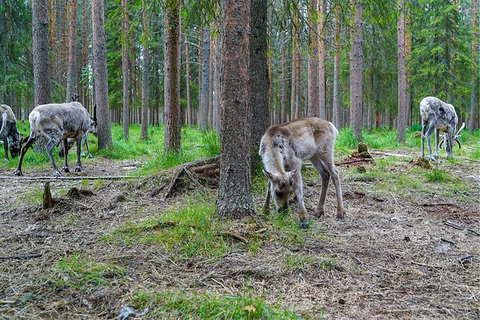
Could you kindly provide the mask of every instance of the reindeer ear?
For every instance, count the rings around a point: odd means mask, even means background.
[[[277,179],[276,175],[265,170],[262,170],[263,174],[269,179],[271,180],[275,180]]]
[[[292,181],[292,179],[295,175],[297,173],[297,169],[294,169],[290,171],[285,175],[287,175],[287,179],[290,181]]]

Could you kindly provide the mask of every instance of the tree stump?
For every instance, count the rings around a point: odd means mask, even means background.
[[[43,204],[42,208],[45,210],[53,207],[53,200],[50,188],[50,182],[46,182],[44,186],[43,199]]]

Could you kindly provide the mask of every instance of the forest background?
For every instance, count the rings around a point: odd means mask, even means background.
[[[318,114],[333,122],[339,128],[349,125],[361,137],[355,127],[371,128],[376,127],[396,128],[400,107],[406,110],[406,126],[418,126],[420,122],[418,104],[423,97],[433,95],[455,105],[461,123],[465,121],[471,132],[478,127],[478,54],[477,1],[452,0],[386,1],[273,1],[267,3],[268,102],[270,123],[277,123],[312,114],[312,105],[319,106]],[[162,1],[105,0],[105,20],[110,118],[114,123],[141,123],[142,87],[148,90],[148,125],[158,125],[164,122],[164,9]],[[216,1],[184,1],[181,5],[181,72],[180,83],[181,123],[219,129],[220,37],[220,4]],[[87,0],[48,0],[48,22],[51,69],[51,102],[67,101],[69,49],[72,28],[76,28],[76,79],[79,101],[93,113],[93,85],[91,3]],[[1,0],[0,5],[0,79],[0,101],[12,106],[18,119],[26,119],[34,106],[32,42],[32,8],[29,0]],[[355,117],[360,120],[360,125],[352,123],[352,107],[359,109]],[[356,102],[352,100],[352,85],[361,91]],[[361,68],[352,68],[353,58],[360,62]],[[317,88],[317,96],[310,95],[309,90]],[[128,130],[124,129],[124,136],[128,139]]]

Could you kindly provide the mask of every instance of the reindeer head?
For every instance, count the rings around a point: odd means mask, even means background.
[[[274,200],[275,205],[277,212],[285,212],[288,208],[288,204],[289,196],[293,188],[293,178],[296,173],[296,169],[281,175],[277,175],[264,170],[263,172],[268,178],[270,182],[271,187],[270,191],[271,195]]]
[[[461,134],[461,133],[465,127],[465,123],[464,121],[462,125],[460,128],[457,132],[456,134],[454,130],[453,130],[449,132],[445,132],[443,136],[443,140],[440,142],[439,147],[440,147],[440,149],[445,141],[445,145],[447,156],[448,157],[453,157],[453,146],[454,146],[456,142],[459,146],[460,149],[462,147],[460,141],[459,141]]]

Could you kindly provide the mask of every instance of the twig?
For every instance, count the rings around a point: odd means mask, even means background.
[[[434,206],[446,206],[455,207],[459,208],[459,206],[455,204],[447,203],[422,203],[424,204],[419,204],[417,205],[425,207]]]
[[[231,237],[240,241],[246,244],[250,243],[249,242],[249,240],[242,236],[235,234],[231,232],[221,232],[217,233],[221,236],[224,236]]]
[[[479,233],[476,231],[463,226],[460,226],[452,222],[447,220],[448,221],[444,221],[444,224],[455,229],[465,231],[465,230],[473,233],[480,236],[480,233]]]
[[[442,238],[441,237],[441,241],[454,245],[456,244],[452,241]]]
[[[23,177],[11,176],[0,176],[0,180],[4,180],[27,181],[31,181],[52,182],[66,180],[109,180],[132,179],[140,179],[146,177],[140,176],[81,176],[61,177],[55,178],[57,177],[29,177],[21,176]]]
[[[473,258],[473,255],[469,254],[469,255],[459,258],[458,261],[463,265],[464,262],[467,262],[465,261]]]
[[[0,256],[0,260],[18,259],[27,259],[40,257],[44,254],[40,253],[34,253],[32,254],[24,254],[16,255],[4,256]]]
[[[380,155],[391,156],[398,157],[402,157],[407,158],[405,157],[412,158],[412,156],[408,155],[400,154],[396,154],[383,152],[377,151],[372,151],[368,153],[371,153],[369,154]]]
[[[178,180],[185,169],[185,167],[181,167],[177,172],[175,176],[172,180],[167,187],[165,194],[164,192],[163,200],[171,196],[172,192],[173,189],[176,184],[177,180]]]
[[[336,166],[339,166],[349,164],[360,162],[370,162],[374,161],[373,159],[369,158],[364,158],[362,159],[355,159],[347,161],[343,161],[335,163]]]
[[[206,193],[210,193],[210,190],[205,187],[202,185],[200,183],[187,168],[184,168],[185,172],[192,182],[196,185]]]
[[[411,262],[411,263],[417,265],[430,268],[440,269],[444,268],[441,266],[436,266],[423,263],[412,261]]]

